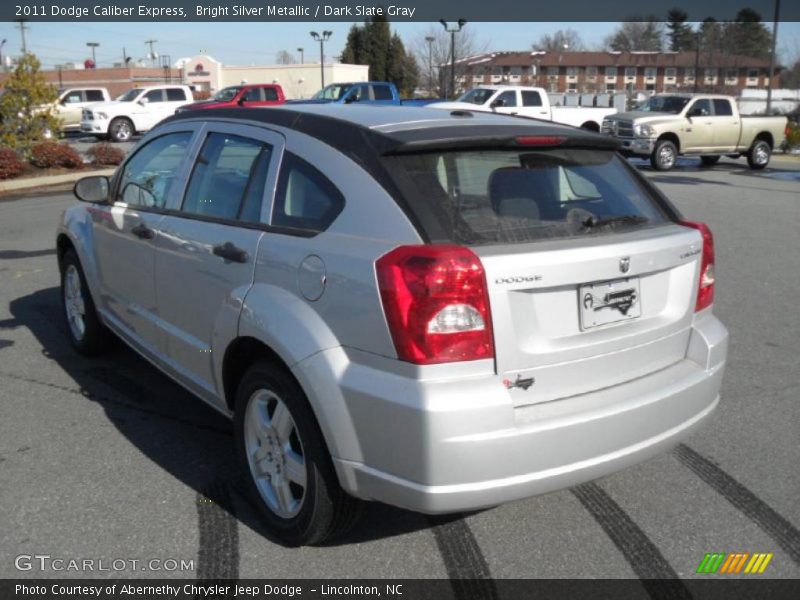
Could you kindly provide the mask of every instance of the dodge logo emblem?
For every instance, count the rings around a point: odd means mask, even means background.
[[[619,264],[619,268],[622,273],[626,273],[629,271],[630,267],[630,258],[628,257],[624,257],[620,259]]]

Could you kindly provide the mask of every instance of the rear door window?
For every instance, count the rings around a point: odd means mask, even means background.
[[[392,100],[393,96],[391,90],[389,86],[383,85],[373,85],[373,91],[375,100]]]
[[[714,112],[715,116],[732,116],[733,112],[731,104],[729,100],[723,99],[713,99]]]
[[[178,101],[186,101],[186,95],[184,90],[180,88],[167,88],[166,93],[167,97],[167,101],[171,102]]]
[[[334,184],[313,166],[291,153],[287,152],[282,162],[272,219],[272,225],[315,232],[325,231],[343,209],[345,202],[344,197]]]
[[[539,92],[535,91],[523,91],[521,92],[522,96],[523,106],[531,106],[535,107],[542,106],[542,100]]]
[[[85,95],[86,93],[86,100],[89,102],[102,102],[104,99],[103,91],[99,90],[86,90]]]
[[[667,218],[650,192],[631,174],[621,158],[611,151],[582,149],[478,150],[448,151],[400,156],[396,159],[406,176],[402,178],[413,188],[408,195],[408,202],[431,241],[443,243],[451,242],[472,245],[503,244],[601,234],[663,224]]]
[[[278,94],[276,89],[271,87],[266,87],[268,88],[263,88],[263,93],[266,101],[278,101],[279,99]]]

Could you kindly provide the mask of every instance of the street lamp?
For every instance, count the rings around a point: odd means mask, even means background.
[[[435,39],[433,36],[426,36],[425,39],[429,46],[429,93],[432,97],[433,93],[433,80],[432,57],[432,46]]]
[[[300,53],[301,57],[301,64],[304,64],[304,48],[301,47],[296,50]]]
[[[455,34],[461,31],[464,26],[467,22],[464,18],[457,21],[457,27],[448,27],[447,21],[443,19],[439,19],[446,32],[451,34],[451,78],[451,84],[449,92],[445,97],[449,99],[449,93],[455,94]]]
[[[328,40],[331,36],[333,32],[325,30],[320,34],[315,31],[311,31],[310,34],[314,41],[318,41],[320,45],[320,58],[321,80],[321,88],[325,88],[324,71],[324,42]]]
[[[94,42],[87,42],[86,45],[91,48],[92,54],[92,64],[95,66],[92,68],[96,68],[96,48],[101,44]]]

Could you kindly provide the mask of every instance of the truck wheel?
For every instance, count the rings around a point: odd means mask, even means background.
[[[344,492],[340,486],[320,428],[301,388],[287,371],[271,362],[259,361],[247,371],[238,387],[235,412],[235,430],[238,459],[246,480],[248,489],[272,534],[289,545],[317,544],[345,532],[356,521],[363,503]]]
[[[130,141],[134,133],[134,127],[132,122],[128,119],[124,117],[117,117],[111,121],[108,131],[110,139],[116,142],[123,142]]]
[[[766,167],[770,160],[771,154],[771,149],[769,144],[763,140],[756,140],[747,155],[748,164],[751,169],[760,170]]]
[[[111,332],[102,324],[99,319],[78,258],[73,250],[68,250],[61,261],[61,287],[62,313],[65,318],[70,341],[75,350],[81,354],[90,356],[102,353],[108,346],[111,339]]]
[[[659,171],[667,171],[673,168],[675,164],[678,155],[677,148],[674,143],[668,140],[661,140],[656,143],[653,153],[651,154],[650,161],[653,168]]]
[[[720,156],[701,156],[701,162],[702,166],[706,167],[710,167],[715,165],[720,160]]]

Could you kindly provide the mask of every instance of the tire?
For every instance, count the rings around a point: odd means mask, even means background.
[[[282,367],[268,361],[258,361],[246,372],[237,390],[234,420],[238,461],[249,492],[258,507],[271,534],[282,542],[292,546],[319,544],[344,533],[354,524],[360,514],[363,503],[347,494],[340,486],[321,431],[304,393],[292,376]]]
[[[112,120],[109,126],[108,133],[109,137],[115,142],[126,142],[131,140],[135,132],[135,129],[131,120],[125,117],[117,117]]]
[[[678,153],[676,145],[672,142],[668,140],[659,140],[656,144],[653,152],[650,157],[650,161],[653,168],[659,171],[667,171],[673,168],[677,159]]]
[[[768,142],[761,140],[755,140],[747,155],[747,161],[750,168],[756,170],[764,169],[769,163],[771,155],[771,148]]]
[[[717,155],[718,156],[701,156],[701,165],[704,167],[711,167],[717,164],[721,157]]]
[[[82,268],[74,250],[67,250],[61,262],[61,294],[62,312],[64,316],[68,335],[73,348],[80,354],[91,356],[100,354],[107,349],[112,338],[112,334],[102,323],[99,319]]]

